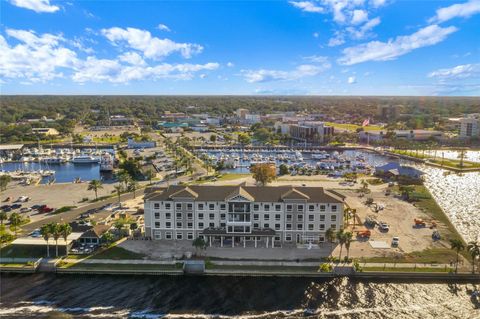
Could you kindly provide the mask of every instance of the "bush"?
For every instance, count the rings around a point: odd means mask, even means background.
[[[359,260],[354,260],[353,265],[355,271],[358,272],[362,272],[363,270],[363,269],[360,265],[358,261]]]
[[[72,209],[76,208],[78,206],[64,206],[54,211],[53,214],[57,214],[66,212],[71,210]]]
[[[332,272],[333,268],[331,264],[327,263],[321,263],[319,267],[318,272],[326,273],[328,272]]]

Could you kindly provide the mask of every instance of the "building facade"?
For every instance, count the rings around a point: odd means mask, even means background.
[[[209,245],[239,245],[256,247],[260,245],[273,247],[288,243],[317,243],[326,241],[326,231],[330,228],[337,230],[343,227],[344,195],[318,187],[294,187],[290,186],[264,187],[238,185],[240,186],[171,186],[166,189],[156,191],[146,196],[144,205],[145,235],[155,240],[193,240],[198,237],[203,237]]]
[[[459,135],[461,138],[465,138],[480,137],[480,118],[470,117],[466,117],[468,118],[462,118],[459,120],[460,124],[460,130]]]

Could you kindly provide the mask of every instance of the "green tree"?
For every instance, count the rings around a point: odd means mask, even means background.
[[[149,180],[149,185],[153,184],[152,183],[152,179],[155,175],[152,169],[147,170],[144,174],[145,178]]]
[[[246,145],[250,144],[251,140],[250,136],[246,133],[240,133],[238,136],[238,142],[243,145]]]
[[[0,191],[4,191],[6,190],[8,185],[11,180],[11,177],[8,175],[7,175],[3,174],[5,175],[0,175]]]
[[[132,179],[128,183],[128,191],[133,192],[133,196],[135,200],[136,197],[136,190],[138,189],[139,185],[137,182]]]
[[[67,223],[60,225],[61,236],[62,236],[65,242],[65,248],[67,257],[68,255],[68,245],[67,241],[68,237],[72,232],[72,227]]]
[[[108,245],[114,241],[114,236],[111,232],[107,232],[102,235],[101,240],[107,244]]]
[[[51,224],[45,224],[40,228],[40,232],[47,244],[47,256],[49,259],[50,255],[49,246],[49,241],[50,237],[52,234]]]
[[[460,239],[451,239],[450,242],[451,249],[456,251],[456,257],[455,270],[456,274],[458,271],[459,255],[460,251],[464,250],[465,248],[464,244],[463,243]]]
[[[332,253],[333,251],[333,244],[336,238],[336,236],[335,232],[332,228],[328,228],[326,232],[326,237],[329,242],[330,242],[331,248]]]
[[[205,241],[202,237],[198,237],[192,242],[192,246],[194,246],[197,252],[197,254],[199,250],[203,250],[206,249],[207,245]]]
[[[345,233],[343,229],[340,229],[336,234],[336,238],[340,245],[339,260],[341,260],[341,258],[343,247],[346,241],[346,238]]]
[[[406,200],[410,200],[415,189],[414,186],[410,185],[400,185],[399,188],[400,193],[401,191],[402,197]]]
[[[121,208],[121,194],[123,190],[123,186],[120,184],[116,185],[115,184],[114,188],[117,195],[119,207]]]
[[[353,233],[351,232],[345,232],[344,235],[344,242],[347,253],[346,256],[348,261],[349,256],[349,252],[351,243],[353,239]]]
[[[480,255],[480,245],[479,243],[475,241],[470,241],[467,246],[467,250],[471,256],[472,258],[472,274],[475,274],[475,265],[477,257],[479,257]]]
[[[8,219],[7,214],[6,212],[2,211],[0,211],[0,224],[3,229],[4,221],[6,221]]]
[[[96,180],[94,179],[89,182],[87,190],[92,190],[94,191],[96,200],[98,200],[98,190],[103,188],[102,183],[100,180]]]
[[[279,167],[279,173],[280,175],[284,175],[289,174],[289,170],[287,166],[288,165],[282,164]]]
[[[210,140],[212,143],[216,143],[217,137],[215,134],[211,134],[210,136]]]
[[[276,179],[276,174],[275,167],[272,165],[267,163],[265,164],[260,164],[252,165],[250,169],[250,170],[253,175],[254,180],[255,179],[257,183],[263,186],[264,186]]]
[[[51,228],[51,232],[52,236],[55,241],[56,255],[57,258],[58,256],[58,240],[62,235],[62,230],[60,224],[56,223],[52,223]]]
[[[19,225],[20,226],[22,222],[22,218],[21,217],[18,213],[15,212],[11,214],[9,218],[10,226],[14,229],[15,237],[17,234],[17,230]]]

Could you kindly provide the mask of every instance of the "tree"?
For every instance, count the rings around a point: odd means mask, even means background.
[[[346,240],[345,233],[343,229],[340,229],[336,234],[336,238],[338,241],[340,245],[339,261],[340,259],[341,261],[341,257],[343,246],[344,245]]]
[[[276,177],[276,173],[275,168],[273,165],[267,163],[265,164],[260,164],[252,165],[250,169],[251,173],[253,174],[253,178],[255,179],[257,183],[263,186],[264,186],[273,181]]]
[[[49,239],[52,234],[51,233],[51,224],[45,224],[40,228],[40,232],[42,236],[47,243],[47,255],[48,259],[50,257],[49,248]]]
[[[451,249],[456,251],[456,256],[455,271],[457,274],[458,270],[459,256],[459,252],[465,249],[465,247],[463,243],[460,239],[451,239],[450,241]]]
[[[131,223],[130,226],[130,230],[134,231],[135,230],[138,228],[138,224],[136,223]]]
[[[2,227],[3,229],[4,221],[7,220],[7,213],[3,211],[0,211],[0,224]]]
[[[217,136],[215,134],[211,134],[213,135],[210,135],[210,141],[213,143],[215,143],[217,139]]]
[[[152,178],[153,178],[155,174],[154,174],[153,170],[150,169],[148,170],[144,173],[145,179],[146,177],[149,181],[149,185],[153,184],[152,183]]]
[[[415,190],[414,186],[410,185],[401,185],[399,188],[400,193],[401,191],[402,196],[405,200],[409,200],[411,199],[411,195],[414,191]]]
[[[469,242],[467,246],[467,250],[471,256],[472,258],[472,274],[475,274],[475,266],[476,258],[480,256],[480,245],[478,242],[472,241],[470,242]]]
[[[128,172],[124,170],[120,170],[117,174],[117,178],[119,182],[120,183],[125,185],[125,189],[127,186],[128,182],[131,178],[131,177]]]
[[[269,130],[267,128],[263,127],[261,127],[254,131],[253,137],[259,142],[264,143],[268,142],[271,138],[271,134]]]
[[[61,234],[65,242],[65,247],[67,257],[68,255],[68,245],[67,240],[68,236],[72,233],[72,227],[67,223],[60,225],[60,228]]]
[[[20,215],[17,213],[15,212],[10,215],[9,220],[11,227],[13,227],[15,235],[16,236],[17,234],[17,230],[19,225],[20,227],[22,220],[22,219]]]
[[[100,180],[95,180],[95,179],[89,182],[87,190],[93,190],[95,193],[95,199],[98,200],[98,190],[103,188],[102,183]]]
[[[245,145],[250,144],[251,140],[250,136],[246,133],[240,133],[238,136],[238,142],[243,145]]]
[[[136,190],[138,189],[139,185],[137,182],[132,179],[128,183],[128,191],[134,192],[133,193],[134,200],[136,197]]]
[[[52,236],[55,241],[56,251],[56,257],[58,257],[58,239],[62,236],[62,232],[60,224],[56,223],[52,223],[51,226],[51,232]]]
[[[123,186],[120,184],[116,185],[115,184],[114,188],[117,194],[119,207],[121,207],[121,194],[123,190]]]
[[[7,188],[8,184],[11,180],[11,177],[9,175],[5,175],[5,174],[0,176],[0,191],[5,191]]]
[[[103,242],[104,242],[108,245],[112,242],[114,241],[114,235],[112,233],[108,232],[107,232],[103,234],[101,238]]]
[[[335,232],[332,228],[328,228],[326,232],[326,237],[329,242],[330,242],[331,246],[331,250],[333,251],[333,244],[336,238],[336,236]]]
[[[287,166],[288,165],[282,164],[279,167],[279,173],[280,175],[284,175],[289,174],[289,170]]]
[[[198,253],[198,250],[206,249],[207,245],[205,241],[202,237],[197,237],[192,243],[192,247],[193,245]]]
[[[345,232],[344,235],[344,241],[345,247],[347,251],[347,255],[346,256],[348,261],[349,255],[349,251],[353,236],[353,233],[351,232]]]

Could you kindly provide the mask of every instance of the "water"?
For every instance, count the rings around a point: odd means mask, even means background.
[[[77,164],[69,163],[48,165],[46,164],[33,162],[25,163],[15,163],[9,162],[0,164],[0,170],[10,171],[21,170],[29,171],[40,170],[55,170],[55,175],[56,183],[74,182],[75,178],[79,177],[83,180],[87,181],[95,179],[100,179],[100,164]],[[42,177],[42,183],[47,183],[50,177]]]
[[[1,290],[0,318],[46,318],[49,312],[56,311],[67,313],[79,318],[159,318],[163,316],[177,318],[234,317],[241,316],[245,318],[300,318],[306,315],[306,309],[319,318],[437,318],[480,318],[480,309],[470,296],[474,288],[472,284],[423,283],[366,281],[351,280],[346,278],[326,279],[284,278],[198,277],[102,276],[36,274],[32,275],[2,275]]]

